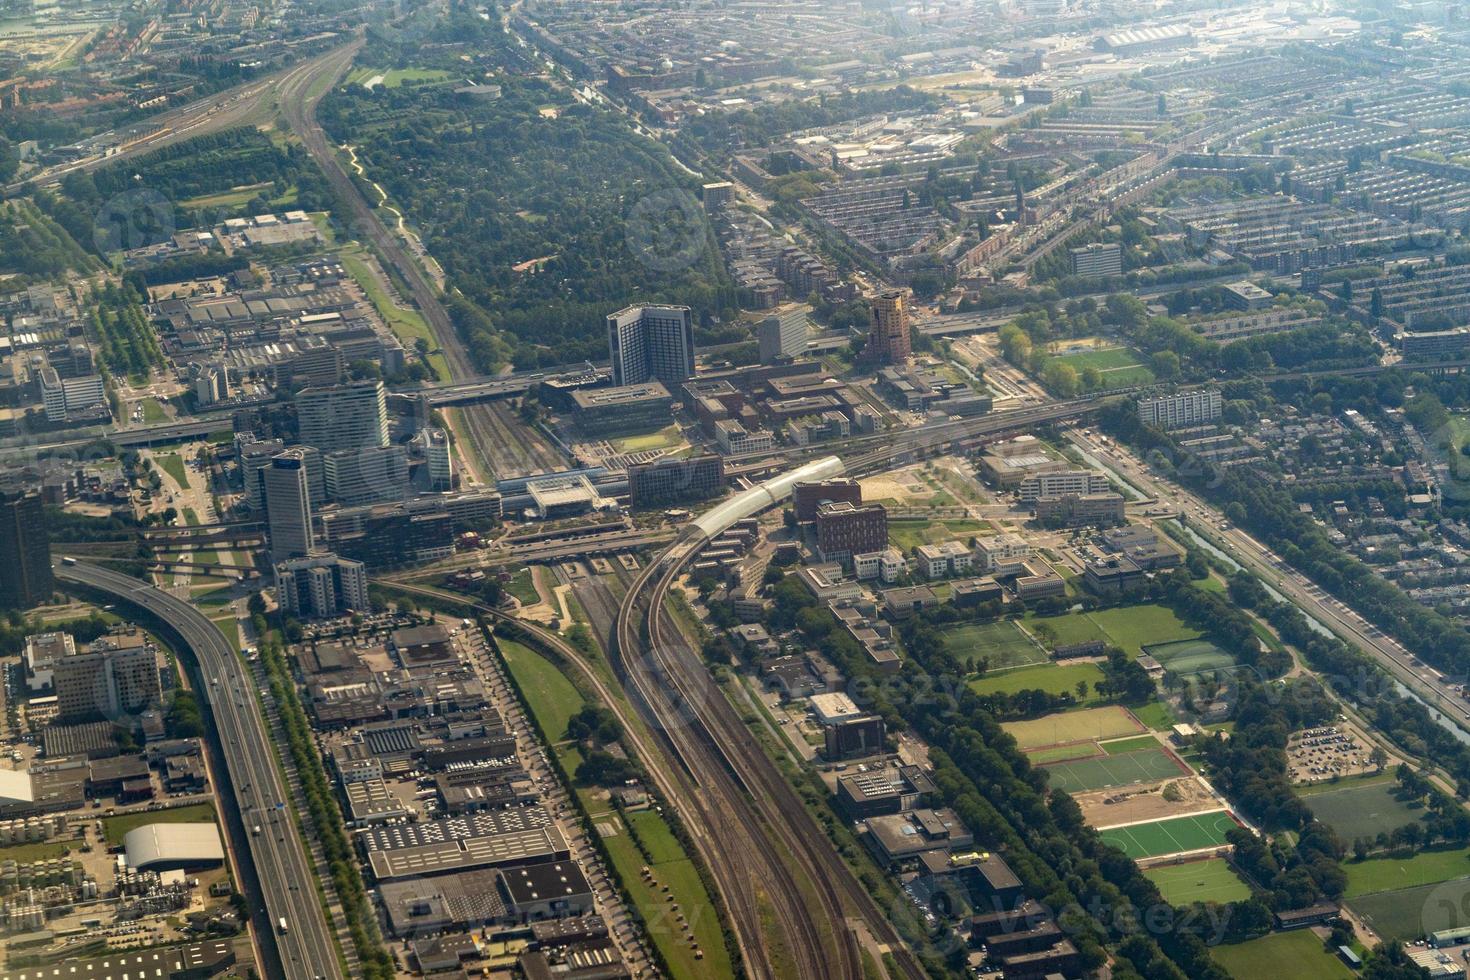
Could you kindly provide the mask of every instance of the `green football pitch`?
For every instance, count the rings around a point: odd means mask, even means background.
[[[1139,859],[1207,849],[1225,844],[1225,834],[1238,824],[1227,810],[1212,812],[1106,829],[1099,832],[1104,841],[1122,851],[1130,858]]]
[[[1187,774],[1186,770],[1155,742],[1155,748],[1115,755],[1109,755],[1048,765],[1044,768],[1050,778],[1050,787],[1073,793],[1158,781]]]
[[[1165,900],[1176,906],[1185,906],[1197,901],[1225,904],[1250,897],[1250,889],[1236,874],[1228,862],[1221,858],[1209,858],[1204,860],[1193,860],[1178,864],[1157,865],[1144,869],[1143,874],[1157,885]]]

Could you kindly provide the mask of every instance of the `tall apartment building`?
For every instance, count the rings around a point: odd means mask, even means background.
[[[826,502],[847,502],[856,506],[862,503],[861,485],[856,480],[849,478],[839,478],[819,482],[797,483],[793,488],[793,500],[795,515],[798,522],[807,523],[815,519],[819,505]]]
[[[414,438],[421,448],[426,461],[429,489],[442,492],[452,490],[454,481],[453,454],[448,433],[443,428],[429,427],[421,430]]]
[[[0,489],[0,609],[27,609],[48,600],[54,590],[50,545],[43,502],[39,492],[27,488]]]
[[[134,641],[108,649],[99,643],[86,651],[62,658],[54,663],[52,673],[58,720],[68,721],[95,718],[115,719],[125,715],[135,715],[162,702],[159,661],[157,651],[139,637]]]
[[[378,446],[327,453],[324,458],[324,476],[327,498],[343,506],[358,506],[404,499],[408,495],[409,478],[406,452],[402,446]]]
[[[263,485],[263,473],[271,464],[272,458],[285,450],[284,444],[281,439],[259,440],[251,433],[237,433],[235,437],[236,456],[241,474],[246,504],[253,510],[261,510],[265,505],[265,495]]]
[[[1144,424],[1167,430],[1205,424],[1219,419],[1222,413],[1223,403],[1221,392],[1216,389],[1205,389],[1151,398],[1141,399],[1138,404],[1138,417]]]
[[[635,509],[662,506],[670,503],[708,499],[719,494],[724,489],[724,462],[722,457],[711,453],[684,459],[666,459],[646,464],[635,464],[628,467],[628,477],[630,506]]]
[[[289,560],[275,566],[275,578],[278,600],[283,610],[298,616],[317,618],[332,618],[352,612],[365,612],[371,610],[366,569],[364,563],[330,554],[320,554],[308,557]]]
[[[310,554],[314,547],[313,520],[305,455],[300,449],[290,449],[273,458],[269,467],[263,471],[262,476],[271,546],[271,556],[274,563]]]
[[[389,440],[385,389],[381,381],[364,381],[341,385],[303,389],[295,397],[299,426],[299,442],[327,453],[342,450],[386,446]]]
[[[872,313],[871,324],[863,354],[865,359],[880,365],[902,364],[911,357],[911,342],[907,306],[908,294],[900,289],[881,293],[871,304]]]
[[[857,506],[847,502],[822,503],[816,511],[815,524],[818,551],[824,561],[844,561],[856,554],[863,554],[883,550],[888,544],[886,510],[881,504]]]
[[[683,306],[631,306],[606,317],[609,349],[614,386],[634,385],[656,379],[672,387],[693,376],[695,369],[694,345],[691,310]]]
[[[758,343],[760,364],[769,364],[799,356],[807,349],[809,332],[807,314],[803,308],[777,316],[771,316],[762,320],[758,327]]]
[[[1019,489],[1020,501],[1033,502],[1042,497],[1055,497],[1070,494],[1082,495],[1108,492],[1109,484],[1106,474],[1093,470],[1063,470],[1039,473],[1022,480]]]
[[[1082,247],[1071,249],[1072,275],[1085,278],[1102,278],[1122,275],[1122,255],[1121,246],[1116,243],[1093,243]]]

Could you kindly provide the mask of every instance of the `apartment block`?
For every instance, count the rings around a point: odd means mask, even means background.
[[[1221,392],[1217,389],[1205,389],[1157,397],[1141,399],[1138,404],[1138,418],[1146,425],[1167,430],[1205,424],[1218,420],[1222,414],[1223,402]]]

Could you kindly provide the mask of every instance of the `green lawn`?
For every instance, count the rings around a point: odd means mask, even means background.
[[[1153,735],[1141,735],[1134,737],[1121,739],[1104,743],[1101,747],[1107,755],[1121,755],[1146,749],[1157,748],[1160,743]]]
[[[532,713],[540,724],[548,739],[558,741],[564,739],[569,719],[584,707],[585,701],[579,691],[555,665],[529,648],[518,643],[496,637],[496,641],[506,662]]]
[[[1186,775],[1187,771],[1155,741],[1152,747],[1124,754],[1096,756],[1092,758],[1054,764],[1046,767],[1050,787],[1070,793],[1076,793],[1127,786],[1142,783],[1154,783]]]
[[[1413,940],[1425,934],[1446,929],[1470,926],[1470,878],[1459,878],[1414,887],[1349,898],[1348,905],[1384,940]]]
[[[536,590],[533,578],[533,570],[529,567],[525,567],[515,573],[505,587],[508,592],[515,597],[524,605],[534,605],[540,602],[540,597]]]
[[[1150,369],[1143,363],[1135,352],[1127,348],[1119,347],[1061,355],[1060,360],[1080,373],[1090,366],[1102,372],[1104,389],[1154,382],[1155,377]]]
[[[1140,726],[1126,709],[1116,706],[1106,706],[1053,713],[1036,719],[1004,723],[1001,727],[1016,739],[1019,748],[1023,750],[1076,742],[1142,734]]]
[[[1167,731],[1172,727],[1175,721],[1170,708],[1162,702],[1156,701],[1132,709],[1135,716],[1152,730],[1157,731]]]
[[[1355,786],[1317,794],[1311,797],[1310,808],[1316,817],[1333,828],[1342,841],[1349,843],[1359,837],[1374,838],[1380,831],[1388,832],[1419,819],[1424,811],[1413,809],[1391,795],[1395,785],[1391,783],[1376,783],[1364,786]]]
[[[374,273],[361,249],[345,249],[338,254],[345,268],[359,284],[374,307],[403,345],[412,354],[415,350],[415,340],[423,339],[431,350],[436,352],[429,355],[428,361],[442,381],[450,377],[447,361],[442,353],[438,351],[439,343],[427,321],[417,310],[398,306]]]
[[[626,822],[630,824],[636,833],[643,849],[647,851],[654,864],[684,859],[686,855],[682,846],[674,836],[668,825],[659,813],[651,810],[626,813]]]
[[[1201,861],[1191,861],[1175,865],[1160,865],[1144,869],[1143,874],[1158,886],[1165,900],[1176,906],[1186,906],[1198,901],[1224,904],[1250,898],[1250,889],[1236,874],[1228,862],[1221,858],[1209,858]]]
[[[674,978],[733,977],[734,972],[724,945],[722,931],[708,893],[692,861],[684,857],[661,862],[648,860],[628,834],[620,832],[602,839],[617,874],[631,898],[652,940],[664,956]],[[678,914],[684,915],[703,954],[703,959],[696,959],[677,919]],[[645,865],[651,868],[657,884],[652,886],[641,874]],[[639,826],[640,833],[649,829],[645,819]],[[620,824],[611,814],[602,821]]]
[[[1438,883],[1470,875],[1470,847],[1423,851],[1405,859],[1391,858],[1373,858],[1362,861],[1348,861],[1343,866],[1348,883],[1345,895],[1350,898],[1385,891]]]
[[[1001,620],[993,623],[959,625],[943,630],[943,639],[947,650],[962,662],[972,659],[988,661],[990,671],[1044,664],[1047,660],[1047,654],[1011,620]]]
[[[228,616],[210,619],[237,651],[242,647],[242,641],[238,621],[232,613]]]
[[[1335,956],[1326,952],[1320,939],[1309,930],[1303,929],[1289,932],[1277,933],[1238,944],[1211,947],[1211,956],[1233,976],[1245,978],[1288,977],[1292,980],[1351,980],[1356,975]]]
[[[675,423],[653,432],[610,439],[615,452],[627,454],[656,450],[672,449],[685,445],[679,426]]]
[[[190,488],[190,483],[183,460],[177,453],[163,453],[155,457],[156,465],[172,478],[181,488],[186,489]]]
[[[120,845],[126,834],[136,828],[156,824],[217,822],[213,806],[207,802],[183,807],[152,811],[144,811],[103,818],[103,831],[105,839],[110,845]]]
[[[166,421],[168,417],[157,399],[149,397],[142,400],[144,423],[154,423]]]
[[[0,847],[0,863],[11,861],[24,863],[48,860],[62,856],[68,852],[74,844],[80,847],[80,842],[64,841],[42,841]]]
[[[998,693],[1013,694],[1019,691],[1037,689],[1053,694],[1075,694],[1075,687],[1079,681],[1087,682],[1089,690],[1083,704],[1096,699],[1095,685],[1103,679],[1102,670],[1093,662],[1068,665],[1044,664],[987,675],[969,682],[970,689],[981,695]]]
[[[905,553],[920,545],[941,543],[949,540],[964,539],[987,530],[990,526],[983,522],[965,519],[949,520],[923,520],[895,519],[888,522],[889,542]]]

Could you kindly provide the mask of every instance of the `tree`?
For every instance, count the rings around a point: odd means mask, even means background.
[[[1164,380],[1170,380],[1178,377],[1181,369],[1181,360],[1179,355],[1171,350],[1162,350],[1153,354],[1151,360],[1151,366],[1155,375]]]
[[[1081,702],[1085,700],[1088,692],[1089,686],[1087,680],[1079,680],[1074,688],[1077,700]]]
[[[1386,752],[1381,745],[1375,745],[1371,751],[1368,759],[1378,773],[1383,772],[1388,764],[1389,758]]]
[[[1079,393],[1081,386],[1079,375],[1076,369],[1060,360],[1054,358],[1046,361],[1042,371],[1042,381],[1046,388],[1058,397],[1065,398],[1075,397]]]

